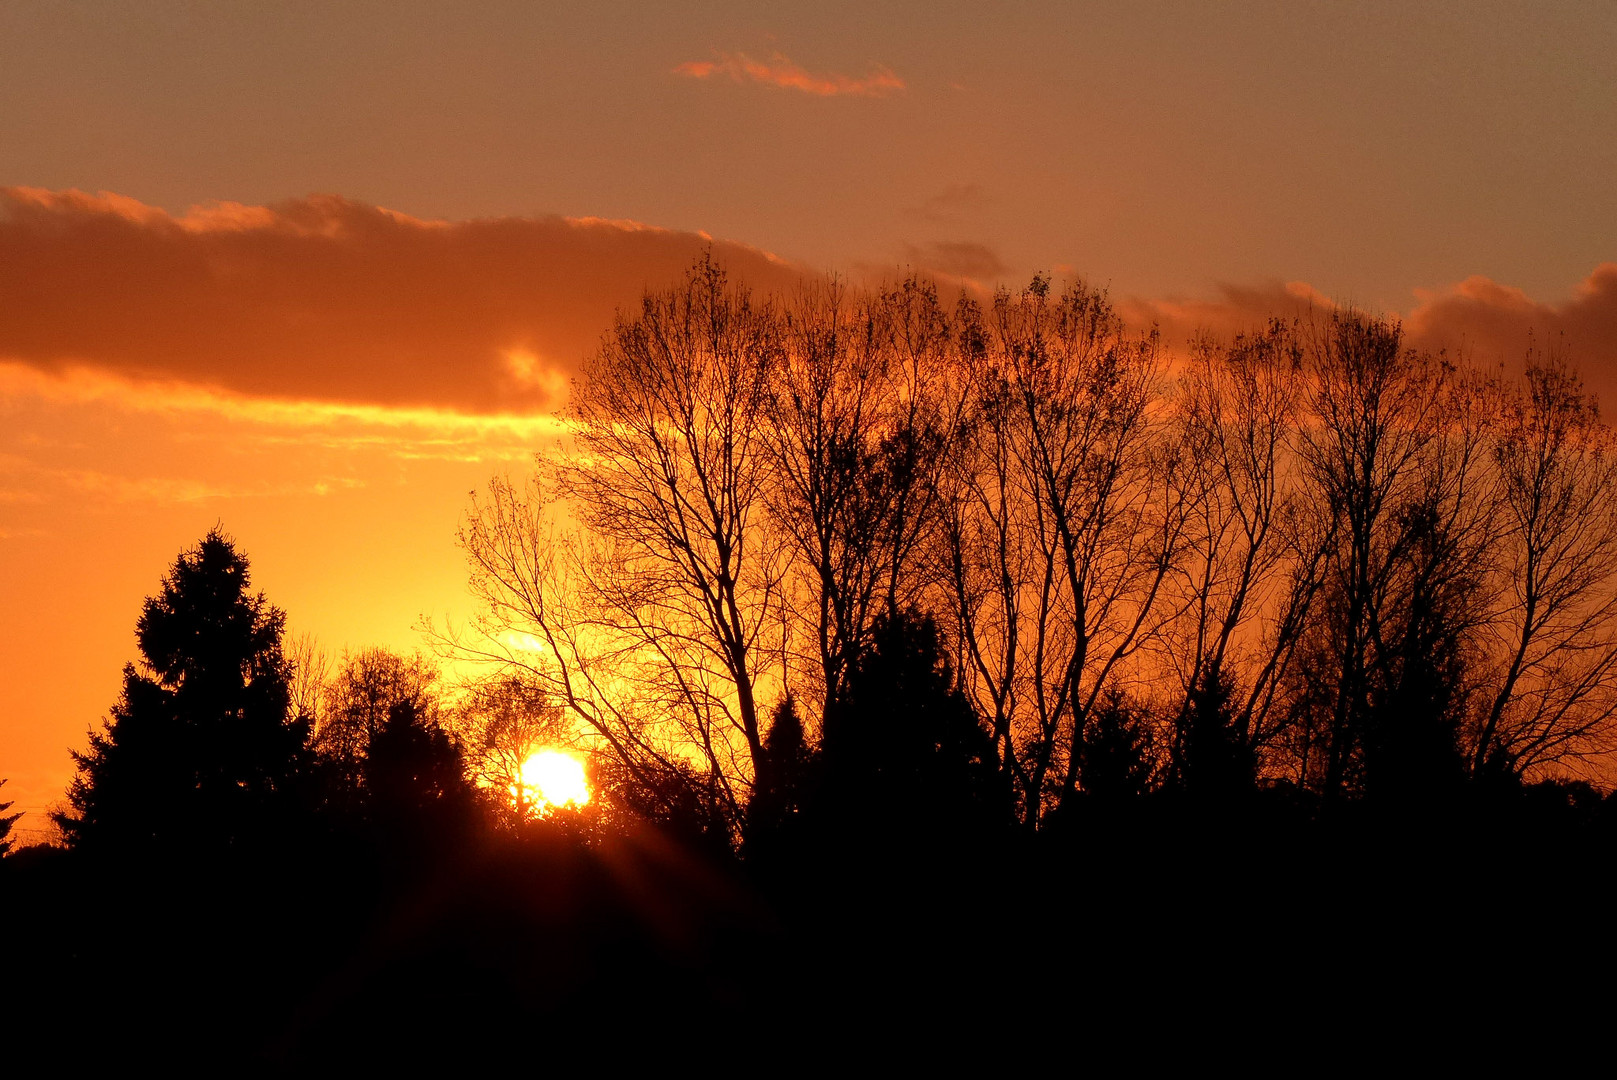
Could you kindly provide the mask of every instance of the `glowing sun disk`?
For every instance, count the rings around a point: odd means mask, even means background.
[[[521,767],[520,778],[532,801],[539,807],[583,806],[589,802],[590,794],[582,761],[570,754],[557,750],[542,750],[528,757]]]

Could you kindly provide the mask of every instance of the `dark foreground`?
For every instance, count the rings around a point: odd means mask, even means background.
[[[188,1070],[447,1064],[459,1071],[659,1062],[678,1070],[769,1072],[934,1061],[1002,1066],[1159,1063],[1177,1055],[1210,1055],[1312,1069],[1374,1058],[1391,1046],[1487,1057],[1516,1052],[1549,1063],[1610,1028],[1617,915],[1609,813],[1408,818],[1347,816],[1333,823],[1178,814],[1097,816],[1034,842],[793,842],[745,862],[693,854],[649,828],[586,840],[544,827],[430,857],[341,842],[196,866],[28,849],[0,863],[6,929],[6,1052],[14,1060],[157,1062]]]

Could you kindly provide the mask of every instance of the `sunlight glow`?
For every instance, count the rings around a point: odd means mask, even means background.
[[[532,754],[523,764],[520,771],[520,783],[532,805],[541,813],[553,807],[582,807],[590,801],[590,793],[582,761],[571,754],[560,750],[548,749]]]

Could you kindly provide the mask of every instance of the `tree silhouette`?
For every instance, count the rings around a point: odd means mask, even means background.
[[[960,642],[965,690],[989,721],[1005,771],[1015,780],[1021,817],[1029,828],[1079,787],[1081,764],[1073,752],[1094,708],[1166,617],[1161,601],[1185,523],[1185,505],[1170,499],[1171,446],[1153,425],[1151,405],[1159,390],[1163,365],[1155,333],[1135,337],[1104,293],[1076,283],[1055,296],[1041,276],[1017,294],[999,293],[986,314],[962,304],[961,326],[970,400],[952,447],[942,511],[940,566],[946,567],[951,636]]]
[[[343,655],[336,673],[323,687],[319,696],[322,706],[312,742],[335,781],[332,795],[340,802],[352,803],[361,798],[370,750],[395,708],[407,704],[419,715],[436,719],[437,703],[433,688],[439,673],[426,659],[418,655],[404,656],[383,648],[370,648]]]
[[[1172,785],[1197,800],[1221,800],[1235,797],[1254,788],[1256,777],[1256,761],[1245,718],[1234,702],[1234,691],[1219,667],[1207,670],[1191,693],[1179,720],[1170,764]]]
[[[1077,754],[1081,791],[1086,798],[1113,801],[1141,795],[1150,789],[1156,769],[1152,732],[1148,713],[1120,692],[1114,690],[1108,692],[1091,712],[1083,731]]]
[[[577,740],[562,711],[535,680],[508,673],[471,685],[454,710],[454,726],[475,777],[493,796],[496,816],[518,828],[541,811],[536,794],[522,772],[531,756],[545,748],[568,746]]]
[[[1327,801],[1385,786],[1373,771],[1396,787],[1402,748],[1432,739],[1427,724],[1453,725],[1453,717],[1432,718],[1437,670],[1422,673],[1435,647],[1445,649],[1444,665],[1476,623],[1475,583],[1490,539],[1490,503],[1483,490],[1485,455],[1478,388],[1442,358],[1407,348],[1399,325],[1352,312],[1333,313],[1305,350],[1312,383],[1309,402],[1315,421],[1301,432],[1301,459],[1319,520],[1331,522],[1332,543],[1324,561],[1323,602],[1312,621],[1301,678],[1311,687],[1299,716],[1310,731],[1306,773]]]
[[[1560,355],[1530,357],[1523,381],[1506,396],[1493,455],[1500,479],[1504,542],[1496,591],[1500,610],[1494,622],[1496,670],[1488,681],[1486,705],[1469,743],[1473,773],[1515,775],[1525,769],[1603,753],[1611,748],[1617,727],[1617,440],[1599,418],[1596,402]]]
[[[849,671],[842,694],[825,720],[823,742],[826,812],[843,824],[856,824],[878,835],[898,831],[940,832],[993,828],[1010,821],[1009,789],[998,766],[992,739],[965,695],[958,688],[933,618],[912,609],[885,613],[872,631],[872,646]]]
[[[476,809],[477,794],[466,775],[465,761],[460,746],[437,721],[433,714],[408,698],[394,703],[371,741],[365,763],[366,795],[372,821],[402,843],[435,846],[469,829]]]
[[[934,523],[936,477],[958,395],[922,392],[923,387],[947,385],[958,362],[951,325],[933,284],[912,277],[876,293],[860,294],[835,283],[803,289],[780,305],[780,357],[769,371],[765,433],[769,459],[767,499],[772,527],[786,539],[791,569],[786,582],[786,619],[796,624],[791,635],[813,643],[813,654],[793,666],[798,685],[810,688],[794,704],[812,720],[822,717],[837,696],[843,675],[865,649],[873,624],[882,611],[916,601],[925,578],[917,572],[922,541]]]
[[[3,813],[13,805],[11,801],[0,802],[0,858],[8,853],[15,842],[9,838],[13,824],[23,815],[21,813],[9,815]],[[0,787],[4,786],[6,779],[0,779]]]
[[[751,850],[768,843],[778,834],[798,830],[804,813],[811,812],[819,780],[820,755],[809,745],[794,696],[786,695],[775,708],[763,748],[767,765],[747,807],[747,844]]]
[[[68,809],[53,816],[71,846],[109,848],[238,845],[264,837],[296,807],[309,768],[308,725],[289,716],[289,669],[281,650],[284,614],[250,589],[248,562],[217,526],[194,548],[181,554],[166,576],[159,594],[146,600],[136,628],[141,664],[125,666],[123,691],[100,732],[91,732],[88,749],[73,755],[79,771],[68,792]]]

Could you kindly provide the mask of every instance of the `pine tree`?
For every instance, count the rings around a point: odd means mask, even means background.
[[[136,627],[141,663],[125,666],[122,694],[99,732],[91,732],[88,749],[74,755],[79,771],[69,790],[69,809],[55,816],[71,846],[129,849],[200,847],[217,850],[238,846],[285,827],[308,771],[308,724],[290,715],[290,668],[281,650],[285,615],[249,589],[249,563],[217,526],[194,548],[181,554],[165,577],[159,594],[147,599]]]
[[[851,668],[841,695],[825,719],[823,747],[827,810],[864,827],[912,828],[943,833],[996,828],[1008,821],[1011,807],[991,739],[968,700],[956,685],[951,663],[932,617],[914,610],[889,612],[876,621],[870,650]]]

